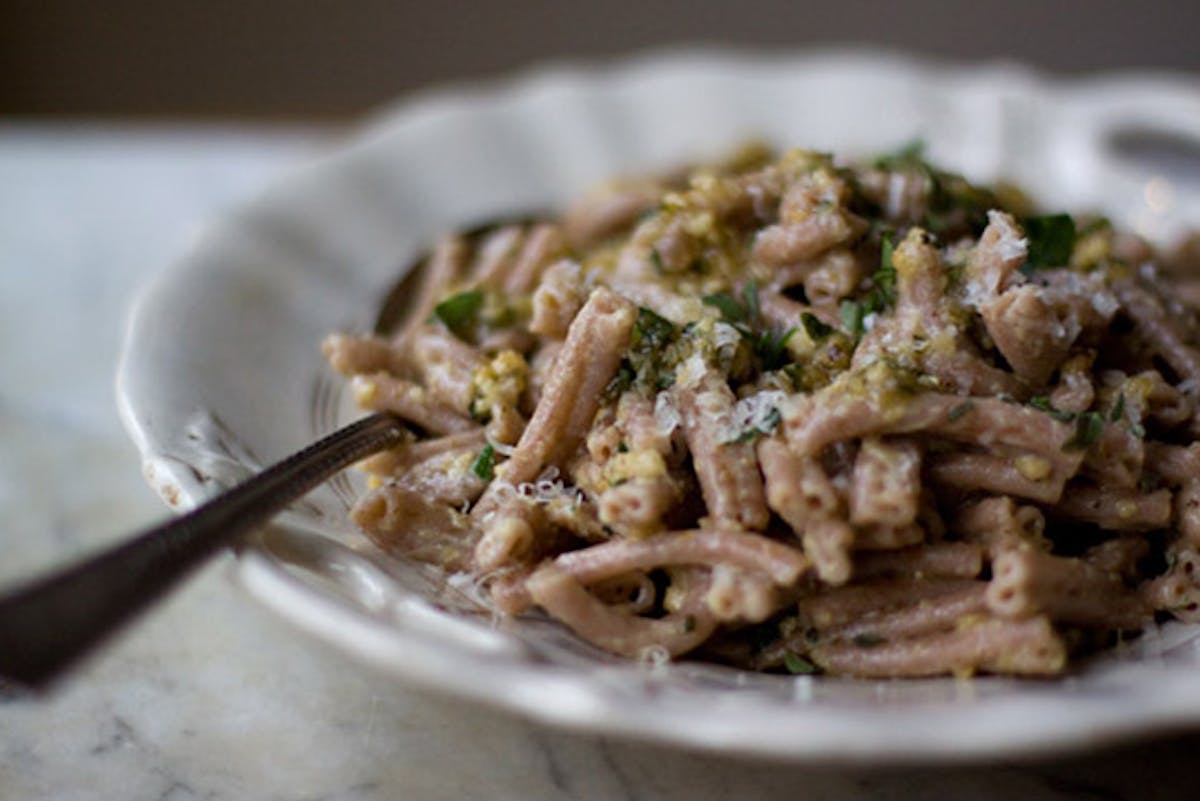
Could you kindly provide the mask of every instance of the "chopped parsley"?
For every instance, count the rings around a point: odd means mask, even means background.
[[[1074,219],[1068,214],[1043,215],[1023,219],[1023,226],[1028,242],[1028,251],[1027,260],[1021,269],[1025,272],[1068,265],[1076,240],[1076,229]]]
[[[1075,430],[1072,436],[1063,446],[1063,450],[1085,450],[1098,441],[1103,433],[1105,423],[1102,414],[1095,412],[1086,412],[1077,415]]]
[[[604,390],[604,397],[608,400],[615,400],[619,395],[637,385],[658,390],[666,389],[674,383],[674,374],[671,370],[672,347],[679,338],[680,331],[673,323],[648,308],[639,307],[628,349],[615,374]]]
[[[798,329],[792,328],[780,333],[773,330],[763,324],[757,284],[752,279],[743,285],[740,299],[726,292],[710,294],[702,297],[702,302],[717,309],[725,322],[733,326],[749,344],[762,363],[763,370],[768,371],[779,369],[789,362],[786,345]],[[802,317],[801,321],[812,336],[809,322]],[[825,326],[818,319],[812,318],[820,326]],[[829,327],[828,332],[832,333],[833,329]]]
[[[723,292],[702,296],[702,302],[718,309],[723,319],[727,322],[733,324],[743,324],[748,322],[748,316],[747,311],[738,300],[728,293]]]
[[[782,368],[789,361],[786,345],[798,329],[793,327],[784,332],[762,331],[752,343],[755,352],[762,361],[764,370],[769,371]]]
[[[816,341],[823,339],[833,333],[835,329],[822,321],[815,315],[810,312],[803,312],[801,315],[801,322],[807,334],[811,340]]]
[[[650,259],[654,267],[655,271],[658,275],[663,275],[667,272],[661,255],[657,248],[652,248],[650,251]]]
[[[465,340],[476,321],[485,299],[483,291],[478,289],[460,292],[449,297],[437,304],[434,309],[434,315],[456,336]]]
[[[1046,413],[1056,420],[1063,422],[1069,422],[1076,419],[1076,413],[1054,408],[1046,396],[1035,396],[1028,401],[1030,406]]]
[[[894,253],[894,247],[890,232],[884,232],[881,242],[880,267],[871,275],[872,287],[865,300],[865,311],[870,312],[880,312],[894,305],[895,301],[896,281],[896,272],[893,261]]]
[[[957,405],[950,410],[948,414],[948,420],[952,422],[959,420],[973,409],[975,405],[972,401],[968,400]]]
[[[490,481],[494,478],[495,455],[494,447],[488,442],[483,448],[474,460],[470,468],[472,473],[485,481]]]
[[[1110,422],[1118,422],[1123,418],[1125,409],[1125,400],[1123,392],[1118,395],[1117,401],[1115,402],[1109,417]]]
[[[791,651],[786,651],[784,657],[784,665],[788,672],[794,675],[812,675],[819,672],[819,668],[813,663],[807,659]]]
[[[717,308],[725,322],[735,325],[749,325],[754,326],[760,324],[761,310],[758,294],[757,282],[750,280],[743,284],[740,298],[735,297],[729,293],[723,292],[702,296],[702,303]]]
[[[840,317],[847,334],[856,340],[860,339],[864,331],[864,323],[866,311],[862,303],[844,298],[841,302],[839,309]]]
[[[760,321],[761,315],[761,310],[759,300],[757,282],[753,280],[747,280],[742,287],[743,303],[747,317],[747,323],[756,324]]]
[[[639,307],[634,331],[635,337],[635,347],[661,348],[673,340],[676,335],[676,328],[672,323],[648,308]]]

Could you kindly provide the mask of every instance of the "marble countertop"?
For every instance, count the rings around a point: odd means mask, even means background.
[[[371,799],[707,799],[803,797],[817,799],[1160,799],[1193,797],[1191,760],[1200,748],[1197,733],[1035,762],[945,766],[799,766],[741,760],[566,733],[395,683],[298,634],[231,586],[225,554],[47,697],[0,699],[0,799],[214,799],[362,800]],[[73,125],[38,126],[0,123],[0,585],[78,555],[164,517],[165,509],[141,479],[138,456],[120,426],[111,385],[126,311],[136,288],[187,246],[202,225],[329,141],[329,132],[311,129]]]

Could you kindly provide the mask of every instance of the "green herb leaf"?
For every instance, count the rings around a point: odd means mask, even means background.
[[[491,481],[494,476],[495,453],[494,448],[489,442],[482,449],[473,462],[470,468],[471,472],[480,478],[486,481]]]
[[[1113,407],[1109,418],[1111,422],[1117,422],[1123,418],[1125,409],[1125,400],[1123,392],[1120,392]]]
[[[1085,450],[1095,443],[1103,433],[1105,423],[1102,415],[1096,412],[1088,412],[1078,415],[1074,434],[1063,446],[1063,450]]]
[[[1026,218],[1022,223],[1029,243],[1027,260],[1022,269],[1028,271],[1063,266],[1069,263],[1076,239],[1076,230],[1073,218],[1067,213]]]
[[[1076,419],[1076,413],[1057,409],[1052,406],[1048,398],[1044,396],[1035,396],[1029,400],[1029,405],[1034,408],[1047,413],[1054,419],[1063,422],[1069,422]]]
[[[475,289],[461,292],[451,296],[437,304],[434,309],[435,316],[453,333],[460,338],[464,338],[470,331],[484,302],[484,294],[482,290]]]
[[[757,283],[752,279],[745,282],[742,289],[743,301],[747,322],[757,325],[761,317],[761,312],[759,300]]]
[[[866,312],[863,305],[855,300],[843,299],[839,308],[840,317],[844,327],[849,335],[856,340],[860,338],[864,332],[864,321]]]
[[[975,405],[972,401],[968,400],[953,407],[948,414],[948,420],[952,422],[959,420],[973,409]]]
[[[650,259],[656,272],[659,276],[666,274],[666,269],[661,254],[656,247],[650,250]]]
[[[754,350],[761,360],[765,371],[777,370],[783,367],[789,361],[786,345],[799,329],[793,327],[780,334],[770,331],[763,332],[754,342]]]
[[[881,251],[879,272],[884,273],[888,281],[890,281],[889,290],[894,290],[895,269],[894,266],[894,244],[890,232],[885,232],[881,240]]]
[[[786,651],[784,657],[784,665],[788,672],[794,675],[811,675],[816,674],[819,670],[817,666],[807,659],[791,651]]]
[[[747,323],[746,311],[742,306],[739,301],[727,293],[722,292],[708,295],[701,298],[703,303],[717,308],[726,322],[733,323]]]
[[[801,315],[801,321],[806,332],[810,339],[815,342],[823,339],[833,333],[835,329],[822,321],[810,312],[803,312]]]
[[[640,306],[635,324],[635,332],[638,338],[635,346],[645,345],[654,348],[659,348],[669,343],[676,336],[676,330],[673,324],[650,309]]]
[[[894,247],[890,232],[884,232],[881,242],[880,266],[872,275],[873,288],[866,298],[866,311],[871,312],[880,312],[894,305],[895,301],[896,279],[896,271],[893,263]]]

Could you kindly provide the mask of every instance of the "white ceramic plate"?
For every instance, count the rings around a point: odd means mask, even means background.
[[[811,53],[793,57],[691,52],[651,56],[600,69],[547,68],[512,81],[427,95],[386,112],[346,146],[304,169],[210,232],[197,248],[144,289],[132,318],[118,380],[123,416],[144,458],[147,479],[172,507],[184,509],[355,416],[316,348],[329,330],[367,328],[397,271],[443,231],[508,212],[553,206],[606,176],[713,155],[749,137],[864,156],[923,136],[934,159],[980,179],[1014,178],[1053,207],[1097,209],[1158,239],[1200,220],[1200,186],[1194,155],[1200,130],[1200,92],[1193,81],[1155,76],[1117,76],[1054,84],[1015,67],[952,68],[870,53]],[[1195,629],[1169,625],[1063,681],[1041,682],[1000,679],[877,682],[758,676],[684,663],[659,668],[621,663],[581,646],[555,625],[537,620],[497,625],[459,594],[418,567],[384,559],[344,521],[353,488],[345,475],[319,490],[240,553],[238,577],[253,596],[328,643],[405,679],[583,730],[797,760],[930,760],[1039,753],[1200,723],[1200,649]]]

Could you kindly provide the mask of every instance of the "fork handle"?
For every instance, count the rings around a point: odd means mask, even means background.
[[[235,541],[341,470],[371,454],[399,443],[405,427],[399,418],[385,412],[368,416],[335,432],[186,513],[78,563],[27,584],[0,599],[0,679],[32,690],[47,686],[92,649],[151,604],[224,545]]]

